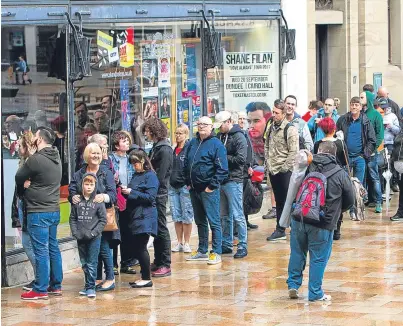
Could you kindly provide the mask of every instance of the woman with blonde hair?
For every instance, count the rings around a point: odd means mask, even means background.
[[[12,206],[12,213],[11,215],[13,228],[21,228],[21,240],[23,248],[33,268],[34,274],[36,269],[35,257],[30,236],[27,230],[27,217],[26,204],[24,198],[24,194],[25,188],[29,187],[30,182],[26,181],[23,187],[16,186]],[[34,134],[30,131],[28,131],[23,134],[19,140],[19,146],[18,150],[20,155],[19,168],[21,168],[29,158],[31,156],[36,152],[36,147],[34,144]],[[31,291],[35,280],[23,287],[24,290]]]
[[[187,143],[189,136],[189,128],[184,124],[180,124],[177,128],[175,133],[176,137],[176,146],[173,153],[173,166],[170,181],[169,194],[172,217],[175,227],[177,238],[177,242],[176,246],[172,248],[172,252],[180,252],[191,253],[191,248],[189,242],[192,229],[192,224],[194,217],[193,212],[193,208],[191,203],[189,191],[185,185],[184,164],[187,148]]]
[[[103,158],[102,151],[99,145],[95,143],[89,143],[86,147],[83,155],[85,163],[82,168],[75,173],[69,185],[69,195],[68,200],[73,204],[78,204],[82,200],[80,196],[83,178],[86,173],[93,173],[97,176],[95,203],[105,203],[106,209],[116,205],[117,198],[116,187],[113,174],[109,168],[101,163]],[[97,291],[107,291],[115,289],[115,284],[113,266],[113,260],[111,251],[113,231],[102,232],[99,260],[103,262],[105,270],[106,280],[102,282],[102,269],[97,276]]]

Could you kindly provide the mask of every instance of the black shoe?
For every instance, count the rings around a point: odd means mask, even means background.
[[[402,215],[398,213],[397,212],[394,216],[390,217],[390,220],[396,222],[403,221],[403,215]]]
[[[23,290],[27,291],[31,291],[33,288],[35,281],[36,280],[32,281],[28,284],[24,286],[23,285]]]
[[[262,216],[263,219],[272,219],[276,218],[276,209],[274,206],[268,213]]]
[[[336,231],[338,230],[334,231],[333,240],[340,240],[341,236],[341,235],[340,231]]]
[[[247,250],[248,249],[239,248],[234,256],[234,258],[242,258],[246,257],[248,253]]]
[[[285,231],[275,230],[268,238],[267,236],[267,241],[271,241],[286,240],[286,235]]]
[[[247,222],[247,228],[250,229],[258,229],[258,225],[252,224],[249,222]]]
[[[393,184],[391,188],[393,192],[399,192],[400,190],[398,185],[396,184],[394,184],[394,186]]]
[[[133,282],[129,282],[129,285],[133,288],[141,288],[152,287],[153,285],[152,281],[150,280],[149,282],[143,285],[138,285],[137,283]]]
[[[129,274],[136,274],[136,269],[135,271],[134,266],[124,266],[126,267],[121,267],[120,272],[120,273]]]
[[[368,206],[366,207],[372,208],[376,207],[376,203],[374,202],[368,202],[364,204],[366,205],[364,206]]]
[[[223,247],[222,250],[222,254],[232,254],[233,252],[233,250],[232,249]]]

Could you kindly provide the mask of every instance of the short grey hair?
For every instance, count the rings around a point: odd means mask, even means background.
[[[95,143],[99,145],[104,138],[108,144],[108,137],[105,135],[97,133],[89,137],[87,142],[88,144],[93,143]]]

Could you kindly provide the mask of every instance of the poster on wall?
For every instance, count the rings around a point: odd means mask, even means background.
[[[196,49],[195,44],[183,44],[182,47],[182,97],[185,98],[191,97],[196,95],[196,87],[197,83],[196,74]]]
[[[278,86],[277,58],[275,52],[226,52],[224,55],[224,92],[225,104],[227,108],[232,108],[243,109],[251,102],[265,102],[271,106],[276,98]]]
[[[169,118],[165,118],[160,120],[166,125],[168,130],[168,135],[169,133],[169,132],[171,129],[171,119]]]
[[[200,96],[194,96],[192,99],[192,115],[193,131],[193,135],[195,135],[198,130],[197,127],[197,122],[201,115],[201,100]]]
[[[143,59],[142,64],[143,84],[143,88],[150,88],[157,87],[158,85],[158,74],[157,76],[158,70],[158,64],[157,59]]]
[[[121,81],[120,79],[120,91],[121,107],[122,129],[123,130],[131,131],[130,130],[130,124],[131,120],[130,111],[130,103],[129,92],[130,94],[129,84],[128,80],[126,80],[122,79]]]
[[[162,57],[158,59],[158,86],[161,87],[169,87],[171,86],[170,79],[170,73],[171,69],[170,64],[170,58],[168,57]]]
[[[185,99],[187,100],[178,100],[177,103],[177,121],[178,125],[184,123],[182,124],[186,124],[189,128],[189,103],[190,103],[189,99]]]
[[[156,97],[144,97],[143,100],[143,112],[144,120],[146,120],[150,118],[158,118],[158,98]]]
[[[170,118],[171,114],[171,105],[170,88],[160,88],[159,93],[159,114],[160,118]]]
[[[207,72],[207,83],[206,81],[207,87],[207,113],[209,117],[214,117],[220,110],[219,104],[220,92],[220,85],[218,73],[216,69],[209,69]]]
[[[117,38],[117,42],[121,44],[119,47],[120,66],[126,68],[132,67],[134,64],[134,29],[135,28],[131,27],[120,33],[118,33]]]

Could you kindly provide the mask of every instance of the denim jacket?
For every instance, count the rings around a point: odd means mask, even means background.
[[[116,173],[117,171],[119,174],[119,167],[120,157],[115,153],[111,153],[109,156],[110,159],[112,163],[114,172]],[[126,154],[127,159],[128,157],[127,164],[127,173],[128,177],[127,184],[129,184],[132,178],[135,171],[132,165],[133,164],[130,164],[128,155]]]

